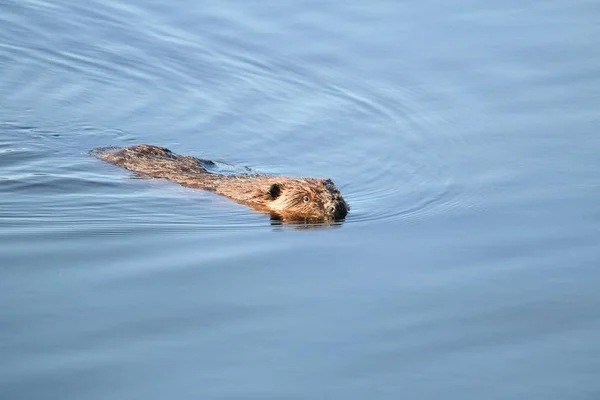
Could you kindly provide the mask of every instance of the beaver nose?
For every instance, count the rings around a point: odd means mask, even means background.
[[[338,207],[331,207],[335,209],[335,211],[333,214],[336,219],[341,219],[345,218],[348,212],[346,205],[343,203],[341,203],[336,206]]]

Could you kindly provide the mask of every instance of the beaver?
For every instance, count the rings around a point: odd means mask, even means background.
[[[144,175],[156,178],[163,178],[176,182],[185,187],[207,190],[227,197],[239,203],[247,205],[257,210],[271,213],[271,215],[285,220],[328,221],[344,219],[350,208],[330,178],[295,178],[254,173],[245,173],[233,175],[223,175],[210,172],[206,167],[216,165],[213,161],[175,154],[167,148],[144,144],[127,147],[109,147],[92,150],[92,154],[105,161]]]

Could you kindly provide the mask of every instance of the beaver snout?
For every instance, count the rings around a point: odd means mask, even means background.
[[[345,204],[344,205],[339,207],[335,209],[334,216],[335,219],[344,219],[348,213],[348,210]]]
[[[341,200],[336,203],[336,205],[332,205],[329,210],[333,218],[337,220],[342,219],[344,219],[348,213],[349,209],[349,207],[345,201]]]

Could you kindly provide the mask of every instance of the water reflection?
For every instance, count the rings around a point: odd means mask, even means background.
[[[270,217],[271,226],[289,229],[302,230],[323,229],[336,228],[340,228],[345,221],[345,219],[341,219],[323,220],[307,218],[301,218],[297,217],[293,218],[286,218],[271,212]]]

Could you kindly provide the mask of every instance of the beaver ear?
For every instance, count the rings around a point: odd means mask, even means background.
[[[279,183],[275,183],[271,185],[268,192],[268,195],[271,200],[273,200],[280,196],[281,192],[281,186]]]

